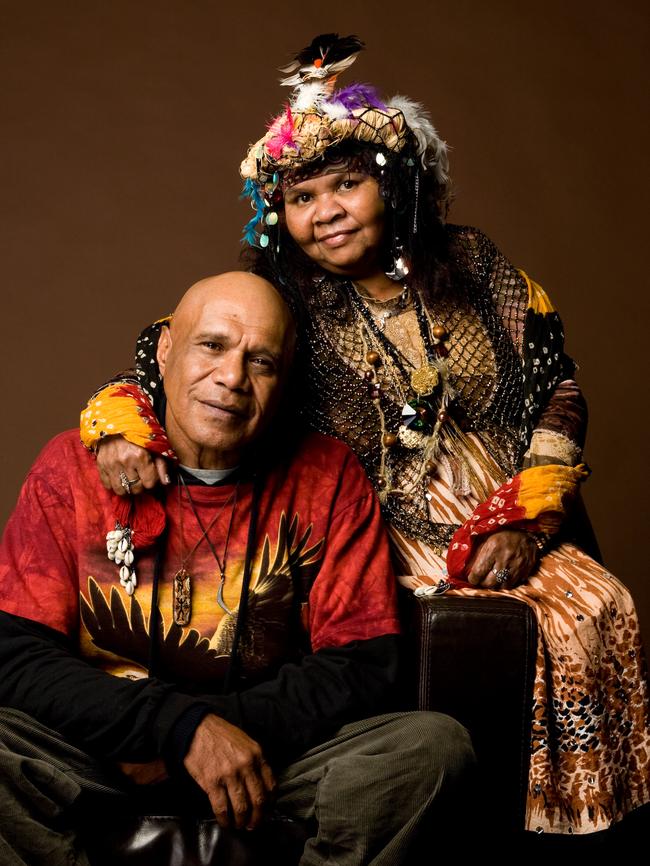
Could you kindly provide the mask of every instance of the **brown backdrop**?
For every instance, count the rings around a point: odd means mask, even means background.
[[[548,289],[565,320],[569,350],[582,366],[579,376],[592,410],[587,456],[594,472],[584,491],[608,566],[631,587],[650,643],[650,589],[647,582],[646,461],[648,311],[645,262],[649,137],[645,99],[648,20],[643,1],[614,4],[600,0],[524,4],[516,0],[434,2],[287,2],[232,4],[194,0],[62,0],[58,2],[0,1],[1,79],[0,186],[3,206],[0,233],[3,302],[1,374],[3,402],[0,521],[4,525],[25,473],[43,443],[58,430],[76,425],[79,406],[104,376],[129,363],[135,334],[151,319],[169,311],[184,288],[199,277],[235,265],[246,207],[238,201],[238,165],[247,143],[260,135],[265,121],[287,95],[277,86],[273,69],[318,32],[358,33],[368,44],[351,77],[376,83],[389,95],[400,90],[426,103],[440,132],[451,143],[456,195],[453,220],[481,226],[511,258]]]

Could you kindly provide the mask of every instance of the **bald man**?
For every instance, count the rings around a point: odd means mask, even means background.
[[[128,475],[99,482],[92,455],[80,445],[78,429],[52,439],[33,466],[5,532],[0,555],[0,701],[7,709],[0,712],[0,863],[9,864],[87,863],[79,831],[92,814],[101,827],[122,826],[126,814],[212,815],[212,822],[237,830],[257,828],[271,811],[315,821],[301,864],[404,864],[417,830],[449,805],[473,760],[466,732],[450,718],[430,713],[377,715],[390,709],[397,671],[395,586],[377,501],[357,460],[343,443],[313,433],[302,435],[280,407],[293,352],[294,330],[290,314],[273,287],[258,277],[238,272],[204,280],[189,289],[159,338],[158,357],[166,401],[164,420],[174,460],[164,487],[135,496],[120,495],[148,481]]]

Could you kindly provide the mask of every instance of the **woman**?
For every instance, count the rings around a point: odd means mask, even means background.
[[[334,90],[335,77],[352,63],[362,44],[355,38],[339,39],[332,34],[317,38],[287,69],[283,83],[295,87],[291,102],[249,152],[240,169],[255,213],[245,231],[252,267],[280,287],[300,322],[305,359],[304,414],[311,426],[344,440],[355,450],[380,495],[402,584],[420,593],[447,591],[486,596],[497,590],[525,601],[534,609],[540,627],[527,816],[528,830],[582,834],[603,829],[649,799],[647,686],[634,607],[624,586],[567,540],[565,513],[587,473],[580,461],[586,420],[585,402],[572,378],[574,366],[564,354],[561,323],[544,292],[524,274],[516,270],[479,231],[445,224],[448,190],[446,148],[420,106],[402,96],[385,102],[365,84]],[[82,415],[82,433],[87,447],[96,447],[103,436],[122,433],[100,448],[97,459],[106,484],[118,492],[137,492],[166,476],[162,457],[170,456],[164,433],[153,413],[160,379],[153,359],[159,324],[139,338],[136,378],[124,378],[98,394]]]

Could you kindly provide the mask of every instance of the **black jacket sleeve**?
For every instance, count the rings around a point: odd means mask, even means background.
[[[371,639],[352,642],[342,647],[322,649],[304,658],[300,664],[288,663],[281,668],[276,678],[245,690],[227,695],[200,696],[210,710],[245,731],[262,746],[267,759],[275,763],[284,763],[313,746],[331,737],[343,724],[395,709],[398,672],[398,635],[385,635]],[[183,728],[183,720],[177,715],[172,698],[159,714],[157,722],[161,727],[159,738],[168,730],[171,734],[165,743],[167,754],[177,761],[183,757],[190,742],[179,736]],[[165,715],[171,710],[176,722],[171,727]]]
[[[77,656],[72,642],[59,632],[31,620],[0,612],[0,703],[24,711],[90,753],[112,760],[147,761],[163,754],[170,762],[181,762],[196,727],[206,712],[213,712],[246,731],[261,744],[269,760],[283,762],[327,738],[346,722],[375,714],[388,708],[397,676],[397,637],[387,635],[317,652],[305,658],[301,664],[285,664],[275,679],[230,695],[193,695],[155,678],[131,679],[112,676]]]

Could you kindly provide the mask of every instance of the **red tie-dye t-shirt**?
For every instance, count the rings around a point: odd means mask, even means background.
[[[103,489],[92,456],[79,444],[78,431],[69,431],[50,441],[32,468],[5,531],[0,552],[0,610],[39,622],[77,639],[81,656],[112,674],[136,678],[146,676],[150,644],[149,628],[155,553],[162,543],[164,554],[158,593],[161,671],[170,682],[205,685],[221,681],[231,651],[241,588],[252,499],[252,483],[244,480],[236,484],[192,485],[188,489],[199,517],[221,562],[230,521],[225,580],[219,600],[220,569],[182,487],[174,484],[162,490],[159,499],[147,493],[134,497],[130,515],[128,501]],[[292,457],[268,471],[261,499],[246,618],[239,649],[244,675],[262,680],[295,652],[296,612],[301,603],[312,651],[398,632],[394,578],[377,500],[356,458],[343,443],[312,433],[304,438]],[[119,566],[107,558],[106,533],[115,528],[116,519],[129,522],[133,530],[137,587],[131,597],[119,583]],[[182,566],[191,576],[191,620],[186,627],[173,622],[172,579]],[[296,600],[296,587],[306,588]]]

